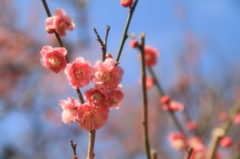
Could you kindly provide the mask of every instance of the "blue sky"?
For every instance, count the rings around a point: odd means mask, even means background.
[[[213,77],[221,81],[224,76],[224,67],[233,68],[238,65],[239,67],[240,47],[239,43],[240,39],[240,3],[236,1],[222,0],[203,0],[199,1],[181,0],[140,0],[135,12],[129,29],[129,33],[135,33],[137,38],[141,32],[146,32],[146,45],[150,45],[160,50],[159,64],[153,68],[159,73],[158,77],[166,90],[182,70],[178,67],[176,59],[180,54],[184,54],[185,47],[183,42],[186,33],[191,32],[196,36],[199,41],[201,49],[201,68],[203,73],[203,77],[207,80]],[[73,51],[82,53],[87,60],[91,60],[92,66],[97,59],[101,58],[99,43],[94,40],[96,37],[91,27],[96,27],[102,38],[105,34],[106,25],[110,25],[111,29],[109,34],[108,47],[109,52],[116,56],[129,9],[123,7],[119,4],[119,0],[91,0],[87,8],[88,26],[83,32],[81,26],[76,25],[75,32],[68,32],[68,36],[63,40],[78,44],[76,40],[82,37],[89,36],[89,46],[84,50],[75,50]],[[46,16],[40,0],[14,0],[16,10],[18,17],[17,22],[21,31],[32,26],[28,26],[28,17],[33,15],[33,20],[36,19],[36,31],[32,35],[36,39],[40,39],[45,46],[48,42],[44,40],[47,38],[44,28],[44,22]],[[140,71],[138,71],[140,65],[137,59],[137,50],[129,48],[129,41],[127,39],[120,62],[125,71],[123,85],[128,86],[133,85],[137,85],[140,77]],[[13,130],[17,129],[18,133],[24,133],[21,128],[24,124],[24,131],[28,131],[29,126],[24,119],[24,115],[18,112],[14,112],[3,121],[6,125],[2,125],[6,128],[2,135],[8,134],[10,140],[14,141],[19,136]],[[51,11],[58,7],[64,8],[69,15],[75,20],[78,14],[82,14],[82,12],[77,13],[73,11],[74,6],[67,3],[61,3],[68,0],[49,0],[48,3]],[[186,20],[179,20],[176,16],[176,9],[182,6],[186,9]],[[18,126],[13,120],[17,115],[20,123]],[[16,125],[11,128],[6,126],[7,124]],[[29,13],[29,11],[34,11],[34,13]]]

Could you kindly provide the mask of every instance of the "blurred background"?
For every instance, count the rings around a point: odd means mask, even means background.
[[[157,66],[152,67],[165,93],[171,96],[175,100],[181,102],[185,105],[185,110],[176,114],[183,127],[187,121],[193,121],[197,123],[197,128],[193,131],[186,132],[190,136],[194,134],[204,139],[204,144],[208,144],[212,129],[222,124],[219,115],[223,112],[227,112],[240,96],[240,77],[239,73],[240,65],[240,2],[225,0],[204,0],[200,1],[178,0],[154,0],[150,1],[144,0],[139,0],[130,25],[129,34],[134,33],[138,39],[140,32],[146,32],[146,44],[158,49],[160,53]],[[47,16],[40,0],[0,0],[0,7],[0,137],[0,159],[48,159],[53,158],[64,159],[74,156],[68,140],[72,140],[78,143],[77,154],[79,158],[86,158],[87,154],[88,132],[79,128],[78,123],[64,124],[61,118],[62,109],[58,104],[58,100],[65,100],[69,97],[78,97],[68,82],[62,70],[57,75],[50,70],[46,70],[40,63],[40,50],[45,45],[57,46],[54,35],[50,35],[45,32],[44,22]],[[119,65],[125,70],[122,83],[125,96],[124,101],[119,109],[111,111],[109,120],[103,128],[97,131],[95,147],[96,159],[144,159],[145,157],[142,135],[141,88],[139,84],[140,74],[140,66],[137,50],[129,48],[129,38],[125,44]],[[92,28],[96,28],[103,40],[104,38],[107,24],[111,27],[109,35],[107,52],[111,53],[115,59],[117,54],[128,13],[128,9],[121,6],[119,0],[47,0],[51,13],[57,8],[63,8],[72,18],[76,24],[75,30],[62,39],[71,61],[80,56],[89,61],[94,65],[97,60],[101,59],[101,49]],[[159,101],[159,95],[157,90],[154,88],[148,91],[149,103],[149,113],[150,143],[151,147],[157,150],[159,158],[166,159],[182,158],[183,153],[175,150],[171,147],[167,139],[169,134],[178,131],[166,112],[162,111]],[[239,132],[239,125],[234,125],[227,134],[235,140],[232,149],[225,149],[219,148],[222,158],[228,159],[238,148],[240,143]],[[82,93],[93,85],[81,89]]]

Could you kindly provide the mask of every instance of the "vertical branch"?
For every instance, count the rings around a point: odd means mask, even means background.
[[[152,150],[151,153],[151,159],[157,159],[157,151],[156,150]]]
[[[48,17],[51,17],[51,15],[50,11],[46,2],[46,0],[42,0],[42,2]],[[61,39],[58,33],[55,32],[55,36],[57,40],[59,47],[64,47]],[[83,103],[84,105],[84,100],[80,90],[79,88],[77,89],[76,90],[77,94],[82,105]],[[66,54],[65,57],[68,64],[69,62],[69,60]]]
[[[116,57],[116,62],[118,63],[120,58],[123,47],[125,42],[128,37],[127,33],[128,31],[128,30],[131,20],[133,14],[135,9],[138,2],[138,0],[135,0],[133,4],[130,8],[128,17],[124,30],[122,37],[122,38],[118,52],[117,59]]]
[[[102,60],[105,61],[107,49],[107,44],[108,36],[110,28],[111,27],[107,25],[105,38],[104,42],[105,48],[105,52],[103,56]]]
[[[107,25],[105,38],[104,42],[103,42],[96,29],[97,28],[93,28],[94,31],[97,37],[98,42],[99,41],[102,51],[102,61],[104,61],[106,57],[107,47],[107,41],[110,28],[111,27]],[[94,159],[95,154],[94,153],[94,145],[96,133],[96,130],[92,130],[89,132],[89,136],[88,151],[88,158],[86,159]]]
[[[94,153],[94,146],[95,138],[96,130],[91,130],[89,133],[89,138],[88,153],[88,158],[86,159],[94,159],[95,154]]]
[[[151,159],[150,152],[150,148],[148,134],[148,115],[147,102],[147,98],[146,81],[146,75],[145,58],[144,48],[145,42],[145,34],[143,33],[142,32],[140,36],[141,40],[140,48],[141,58],[141,64],[142,80],[142,88],[143,104],[143,124],[144,138],[145,148],[146,154],[148,159]]]

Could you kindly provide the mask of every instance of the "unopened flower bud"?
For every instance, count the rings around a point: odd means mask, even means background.
[[[165,95],[166,96],[162,96],[160,100],[161,103],[164,104],[169,104],[171,100],[170,97]]]
[[[130,42],[130,47],[134,48],[138,48],[139,46],[139,44],[137,40],[136,39],[132,39]]]
[[[106,56],[106,58],[112,58],[112,55],[109,53],[107,53]]]
[[[133,1],[134,0],[121,0],[120,3],[122,6],[126,7],[130,7],[132,5]]]

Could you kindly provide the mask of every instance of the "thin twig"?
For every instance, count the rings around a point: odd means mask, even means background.
[[[156,76],[155,73],[151,67],[148,67],[148,71],[149,71],[151,75],[154,80],[154,83],[157,88],[158,92],[159,92],[160,96],[161,97],[165,95],[159,82],[158,81]],[[169,108],[168,112],[173,121],[175,125],[179,131],[184,133],[186,137],[186,134],[183,128],[177,118],[174,112],[170,109]]]
[[[75,159],[79,159],[77,157],[76,149],[77,145],[76,143],[74,144],[72,140],[70,140],[70,144],[73,150],[74,156],[71,158]]]
[[[104,43],[102,40],[96,29],[97,28],[93,28],[94,31],[97,37],[97,39],[95,40],[99,41],[101,49],[102,49],[102,61],[104,61],[106,57],[107,47],[107,41],[110,28],[111,27],[107,25],[105,38]]]
[[[154,83],[157,87],[157,89],[161,97],[164,96],[164,93],[159,82],[158,81],[154,71],[153,71],[152,67],[148,67],[148,71],[149,71],[151,75],[154,80]]]
[[[147,98],[146,81],[146,75],[145,58],[144,48],[145,42],[145,34],[143,33],[142,32],[140,36],[141,40],[140,48],[141,58],[141,64],[142,80],[142,85],[143,107],[143,122],[144,138],[145,148],[146,154],[148,159],[151,159],[150,152],[150,147],[148,135],[148,115],[147,102]]]
[[[42,0],[42,2],[48,17],[51,17],[51,14],[47,4],[46,0]],[[55,36],[57,40],[59,47],[64,47],[64,46],[60,37],[58,33],[55,32]],[[83,103],[84,105],[84,100],[80,90],[79,88],[77,89],[76,90],[76,91],[78,95],[79,99],[82,105]],[[69,62],[69,60],[66,54],[65,57],[68,64]]]
[[[221,128],[215,128],[213,131],[212,136],[207,153],[207,159],[213,159],[214,156],[217,149],[218,143],[219,145],[220,140],[226,133],[229,129],[232,124],[232,121],[234,117],[240,110],[240,103],[238,102],[236,102],[232,109],[230,111],[228,119],[224,122]]]
[[[89,133],[89,138],[88,153],[88,159],[94,159],[95,155],[94,153],[94,149],[95,135],[96,131],[95,130],[91,130]]]
[[[133,14],[135,9],[138,2],[138,0],[135,0],[132,6],[131,8],[130,6],[128,18],[126,23],[122,37],[122,38],[118,52],[117,59],[116,57],[116,62],[119,63],[120,58],[123,47],[126,40],[128,36],[127,34],[128,30],[131,20]]]
[[[107,25],[105,38],[104,42],[105,48],[105,55],[103,57],[103,62],[105,60],[107,51],[107,45],[108,35],[110,30],[110,26]]]

